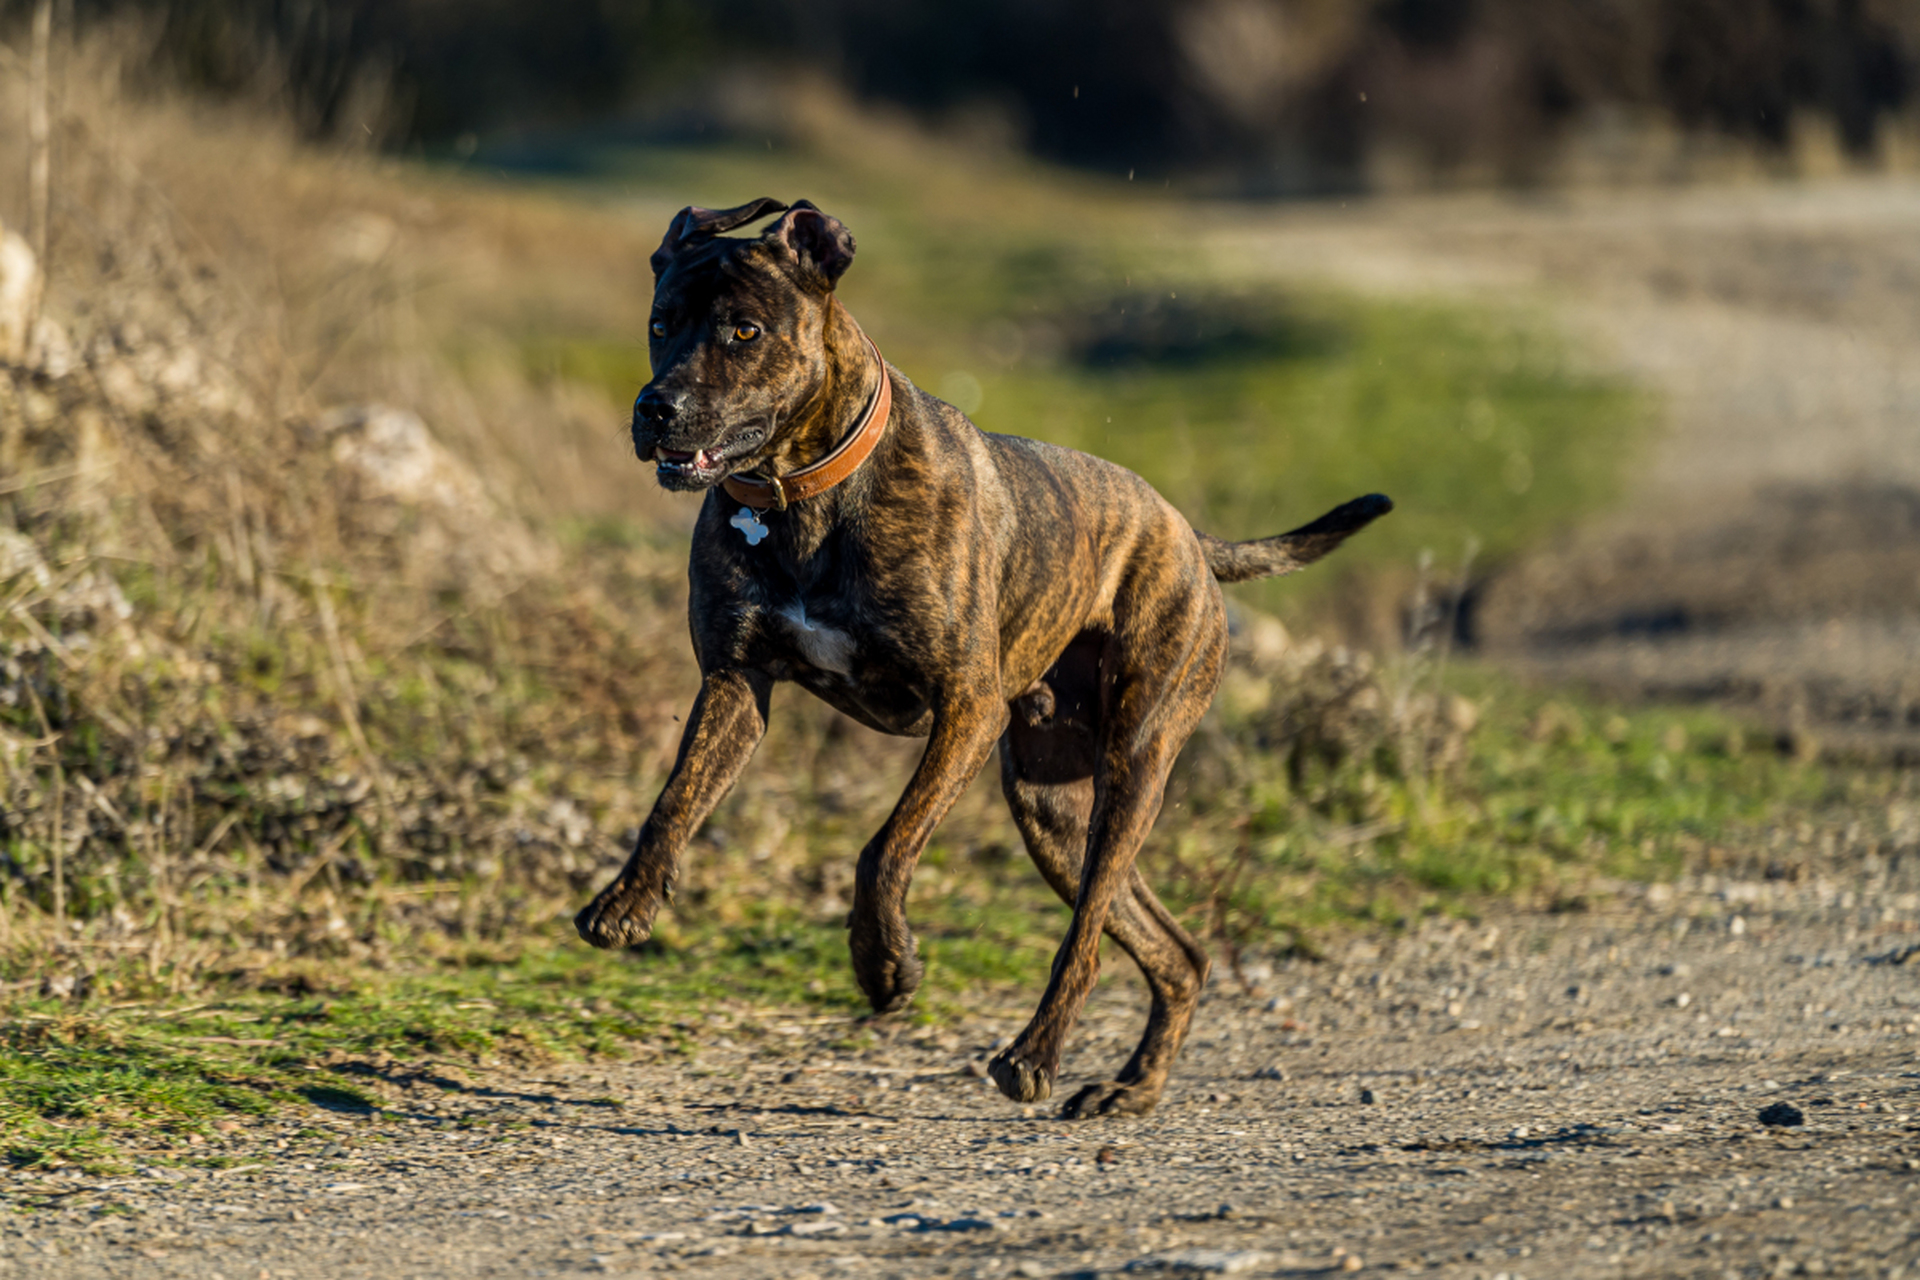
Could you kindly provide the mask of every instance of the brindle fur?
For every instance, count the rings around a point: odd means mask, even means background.
[[[1064,1106],[1067,1117],[1146,1113],[1158,1100],[1210,969],[1209,956],[1157,899],[1133,863],[1160,808],[1168,770],[1216,691],[1228,642],[1219,582],[1297,569],[1391,507],[1383,497],[1362,498],[1287,536],[1233,545],[1200,534],[1143,480],[1118,466],[1064,448],[985,432],[891,368],[893,414],[873,455],[839,488],[763,517],[771,536],[752,547],[727,523],[737,506],[715,485],[730,470],[783,474],[825,454],[859,416],[883,376],[833,290],[855,247],[845,227],[802,201],[754,239],[716,235],[787,207],[766,199],[728,211],[683,210],[656,255],[654,377],[635,406],[634,440],[641,457],[708,450],[713,474],[662,463],[663,485],[709,490],[692,539],[690,621],[702,682],[671,774],[623,871],[576,918],[579,934],[598,947],[639,944],[672,891],[687,840],[736,780],[765,732],[771,686],[792,680],[861,723],[885,733],[926,737],[926,752],[895,809],[860,853],[849,925],[854,974],[877,1012],[903,1008],[923,976],[903,907],[916,860],[947,810],[999,746],[1003,791],[1035,863],[1074,913],[1035,1017],[988,1068],[1004,1095],[1025,1103],[1050,1097],[1064,1041],[1096,979],[1103,930],[1141,966],[1153,998],[1143,1041],[1115,1078],[1083,1088]],[[737,327],[750,321],[760,336],[742,341]]]

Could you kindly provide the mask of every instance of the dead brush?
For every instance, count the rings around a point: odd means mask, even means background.
[[[353,222],[353,200],[380,185],[350,159],[298,152],[282,130],[119,87],[129,49],[110,34],[75,49],[53,117],[55,165],[44,309],[32,348],[0,367],[0,959],[0,978],[14,990],[71,998],[116,987],[183,991],[214,973],[264,975],[304,958],[385,962],[393,938],[505,937],[548,917],[608,859],[675,727],[659,678],[685,662],[672,613],[656,610],[665,569],[642,553],[621,558],[614,584],[635,589],[645,611],[624,612],[593,584],[560,573],[557,545],[514,506],[555,474],[526,476],[497,444],[474,396],[407,312],[418,265],[390,244],[390,225]],[[580,400],[519,385],[497,400],[563,441],[575,430]],[[457,451],[413,413],[378,400],[410,385],[415,405],[449,409]],[[0,116],[19,118],[29,86],[0,52]],[[15,130],[0,130],[0,172],[23,171]],[[347,175],[334,189],[313,182],[330,165]],[[19,218],[0,186],[0,220]]]

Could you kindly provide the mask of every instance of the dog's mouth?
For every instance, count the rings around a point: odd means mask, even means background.
[[[658,482],[667,489],[688,490],[711,488],[737,469],[743,458],[759,444],[765,434],[763,430],[753,429],[722,445],[689,450],[673,449],[659,444],[639,450],[641,459],[655,462]]]

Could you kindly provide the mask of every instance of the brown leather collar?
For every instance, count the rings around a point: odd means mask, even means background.
[[[747,475],[728,475],[722,485],[732,498],[755,510],[785,510],[791,502],[818,496],[846,480],[873,451],[888,424],[891,404],[890,376],[876,345],[862,332],[861,336],[871,352],[879,375],[879,386],[862,419],[831,453],[819,461],[784,476],[763,480]]]

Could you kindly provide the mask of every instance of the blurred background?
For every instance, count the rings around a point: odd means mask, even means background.
[[[1199,3],[809,3],[757,0],[723,9],[668,0],[568,0],[536,7],[496,0],[456,6],[428,0],[246,3],[241,0],[61,1],[79,22],[133,13],[148,19],[156,67],[219,94],[252,94],[273,78],[303,135],[351,139],[364,128],[399,150],[555,127],[596,126],[664,142],[766,128],[778,115],[749,121],[729,80],[803,73],[868,106],[884,104],[1054,163],[1202,182],[1214,193],[1303,194],[1468,180],[1543,181],[1595,164],[1639,162],[1621,177],[1677,176],[1655,158],[1676,145],[1693,159],[1743,142],[1783,157],[1814,140],[1858,162],[1884,159],[1889,137],[1909,121],[1920,14],[1899,0],[1674,4],[1657,0],[1203,0]]]
[[[1729,872],[1796,879],[1849,850],[1911,847],[1920,727],[1920,9],[1912,0],[1074,0],[691,4],[675,0],[3,0],[0,13],[0,855],[5,977],[29,997],[347,981],[331,965],[573,955],[566,912],[618,865],[664,774],[698,681],[686,643],[684,569],[695,502],[661,493],[630,453],[627,407],[647,376],[648,255],[680,206],[808,197],[849,224],[860,248],[841,295],[897,366],[987,428],[1080,446],[1140,470],[1208,532],[1240,538],[1281,531],[1363,491],[1391,493],[1397,513],[1305,577],[1233,590],[1236,658],[1218,707],[1188,752],[1147,860],[1181,911],[1232,958],[1312,950],[1328,929],[1404,923],[1498,897],[1577,906],[1619,881]],[[826,999],[846,998],[838,933],[853,856],[918,754],[788,695],[752,772],[700,839],[661,948],[834,975]],[[946,825],[915,886],[932,954],[954,990],[1022,969],[1052,935],[988,774]]]

